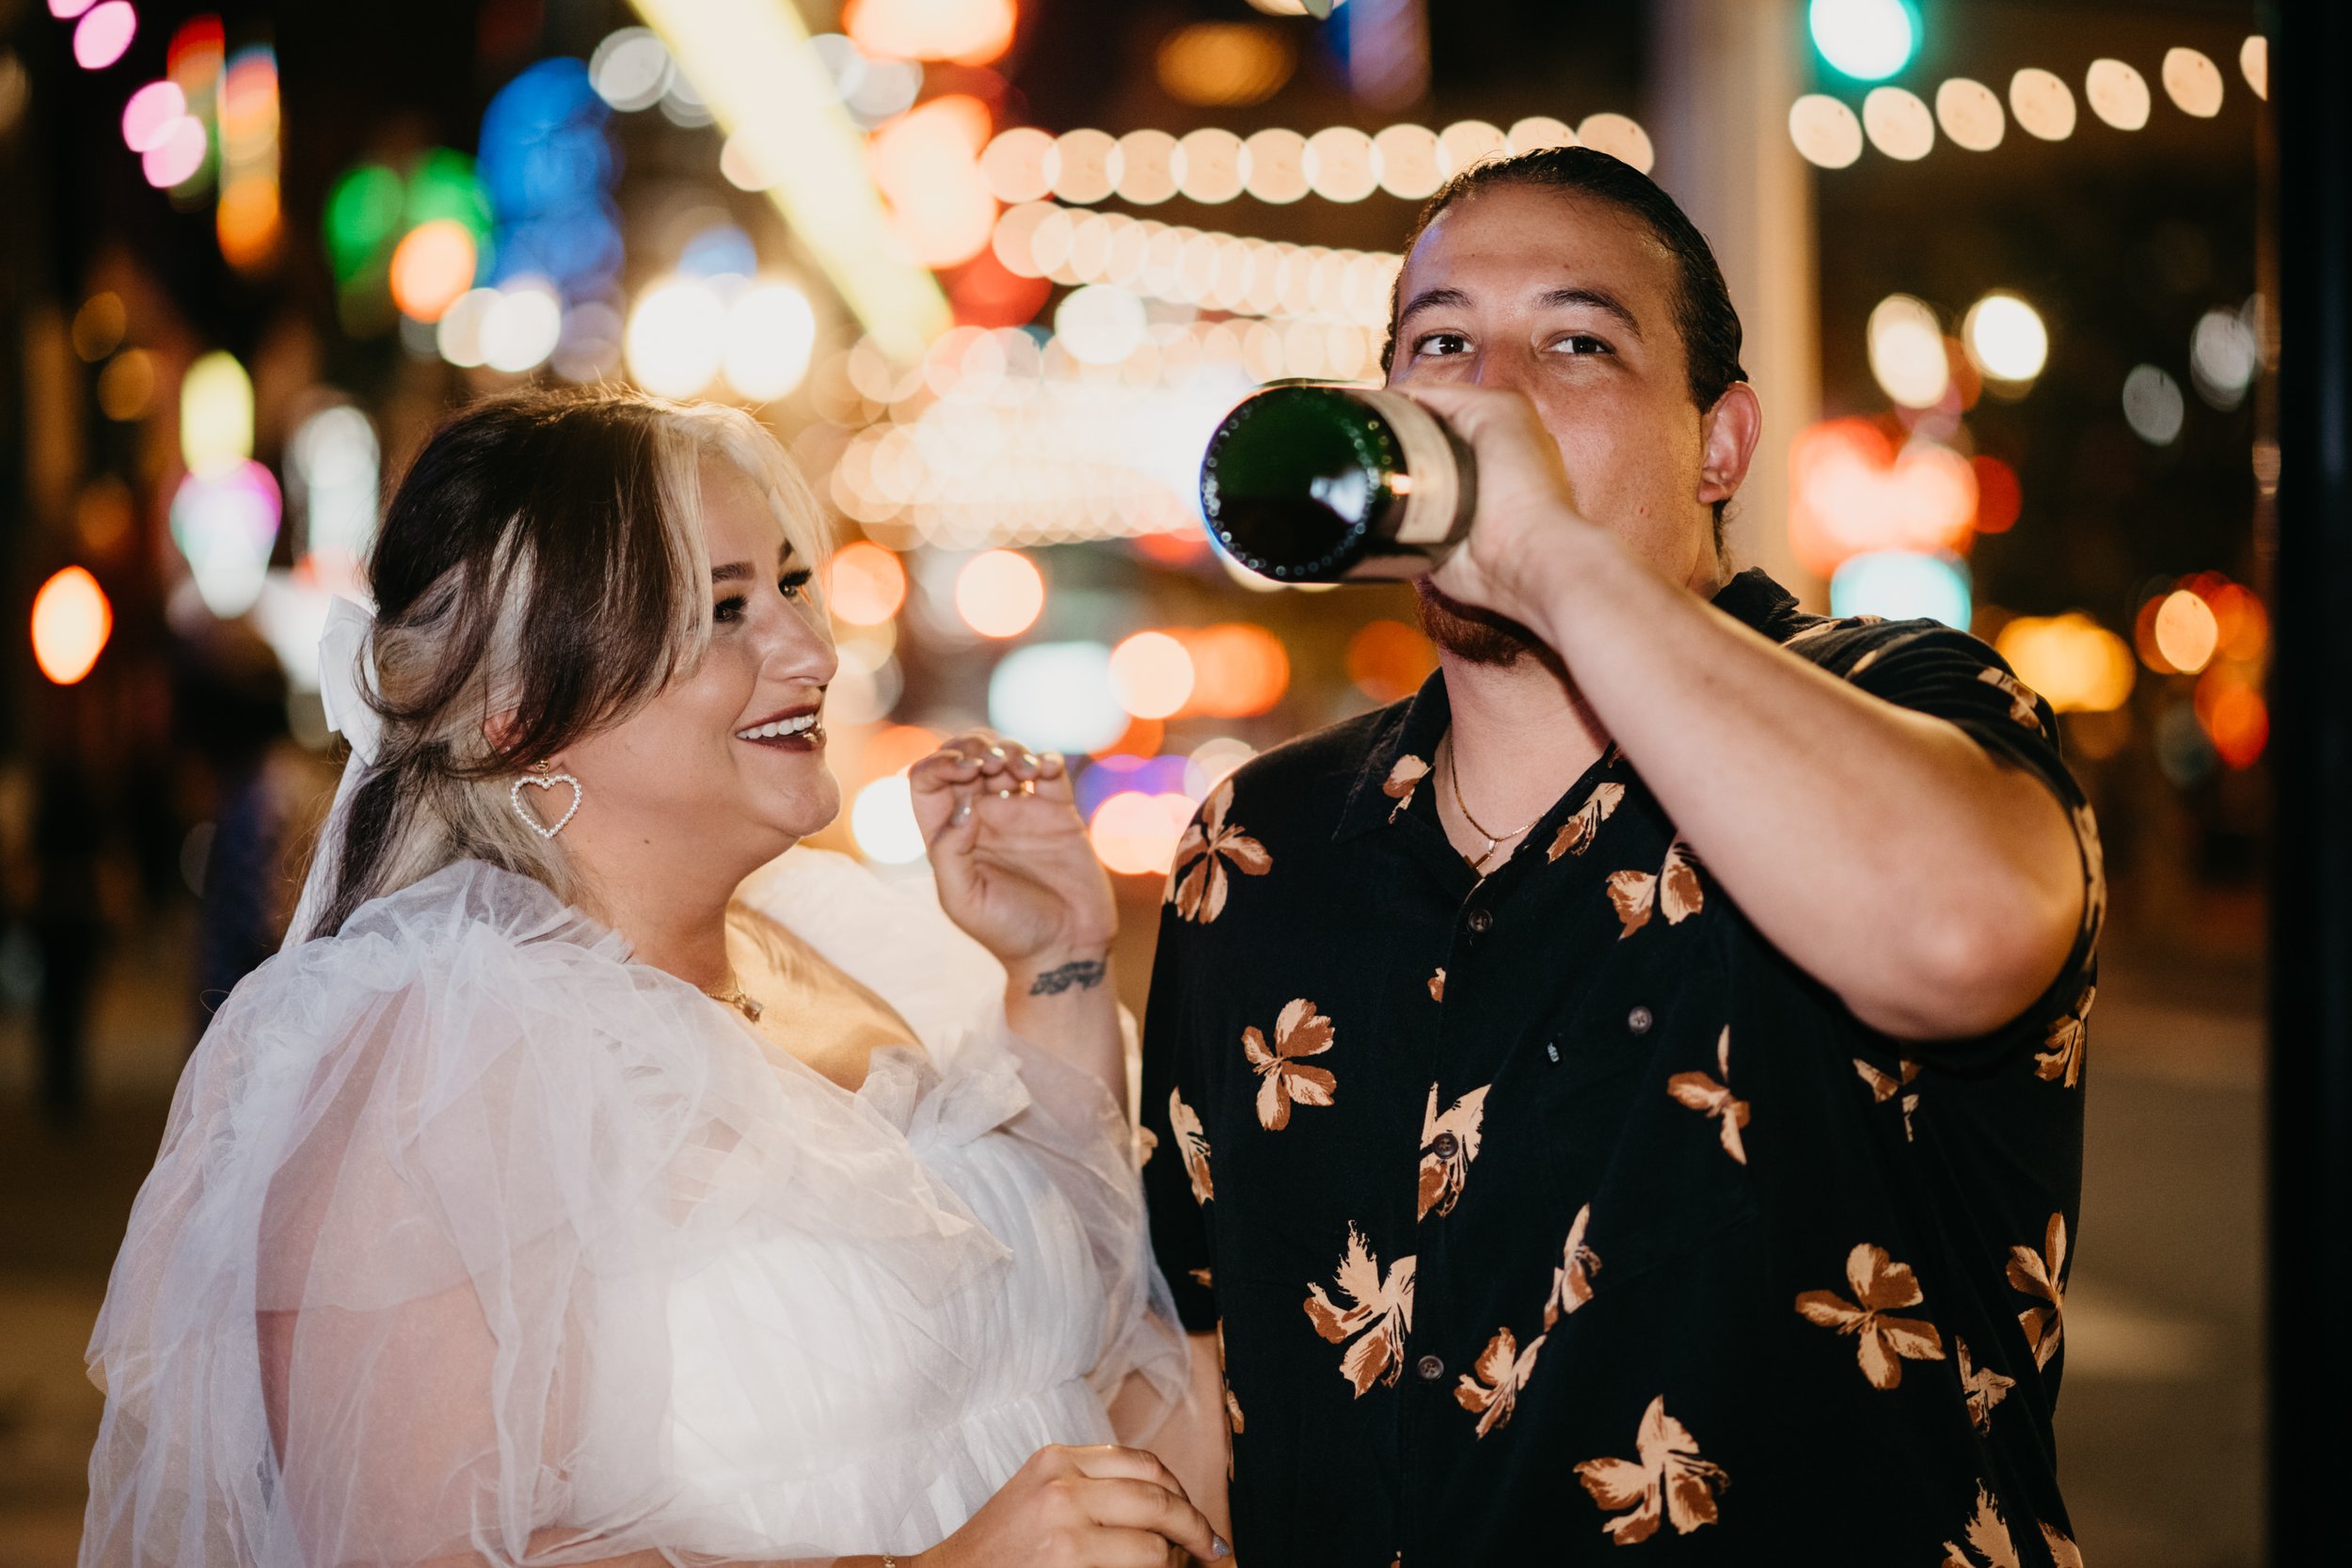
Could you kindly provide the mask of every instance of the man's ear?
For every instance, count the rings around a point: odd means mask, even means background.
[[[1702,463],[1695,500],[1709,505],[1730,499],[1743,482],[1761,435],[1762,412],[1758,399],[1747,382],[1731,385],[1702,419]]]

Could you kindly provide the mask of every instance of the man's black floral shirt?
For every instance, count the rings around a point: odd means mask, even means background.
[[[2081,1179],[2084,1035],[2104,886],[2091,816],[2059,757],[2053,713],[1980,641],[1932,623],[1812,618],[1763,573],[1746,572],[1716,596],[1715,607],[1877,698],[1951,721],[2000,759],[2043,779],[2075,820],[2087,889],[2080,938],[2057,982],[2014,1023],[1984,1038],[1906,1044],[1871,1031],[1760,936],[1677,833],[1629,759],[1612,748],[1483,881],[1451,847],[1436,816],[1430,765],[1449,720],[1442,674],[1412,699],[1278,749],[1246,766],[1206,800],[1170,874],[1145,1032],[1146,1180],[1158,1254],[1188,1326],[1223,1339],[1237,1557],[1261,1568],[1607,1561],[2004,1565],[2077,1562],[2058,1482],[2051,1422],[2065,1350],[2064,1295]]]

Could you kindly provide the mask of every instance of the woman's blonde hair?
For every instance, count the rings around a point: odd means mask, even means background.
[[[503,395],[469,406],[436,430],[405,474],[389,506],[368,568],[377,610],[371,648],[382,735],[375,759],[353,795],[336,844],[332,896],[309,935],[333,935],[360,905],[469,857],[535,879],[569,903],[580,894],[564,848],[520,821],[509,801],[513,777],[581,737],[621,721],[701,660],[711,634],[710,566],[701,518],[699,468],[714,458],[739,468],[758,487],[802,562],[818,570],[828,556],[825,523],[811,490],[773,436],[745,412],[725,405],[674,404],[615,389]]]

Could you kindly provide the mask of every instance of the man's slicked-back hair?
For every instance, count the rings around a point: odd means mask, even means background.
[[[1551,147],[1474,164],[1451,177],[1423,205],[1401,248],[1406,258],[1428,227],[1458,201],[1505,185],[1544,189],[1601,201],[1642,223],[1676,263],[1675,318],[1684,344],[1686,375],[1693,404],[1704,416],[1731,386],[1749,380],[1740,361],[1743,330],[1709,243],[1669,195],[1645,174],[1613,156],[1584,147]],[[1401,267],[1391,295],[1388,332],[1380,361],[1384,372],[1391,369],[1396,349],[1404,275]],[[1715,507],[1719,548],[1724,502]]]

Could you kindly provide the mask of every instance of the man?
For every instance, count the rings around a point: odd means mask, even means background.
[[[1230,1535],[1241,1561],[1273,1565],[1639,1560],[1963,1565],[2074,1562],[2050,1439],[2080,1175],[2082,1034],[2104,893],[2090,816],[2058,755],[2053,714],[1981,642],[1933,624],[1808,617],[1768,578],[1724,562],[1719,514],[1745,476],[1761,416],[1738,363],[1740,327],[1706,241],[1650,181],[1605,155],[1571,148],[1476,166],[1438,194],[1407,246],[1392,328],[1389,382],[1446,417],[1475,450],[1480,508],[1470,538],[1420,590],[1441,667],[1416,697],[1260,756],[1207,800],[1171,875],[1146,1028],[1147,1180],[1158,1253],[1200,1352],[1200,1399],[1230,1417]],[[1221,1520],[1222,1453],[1186,1476]]]

